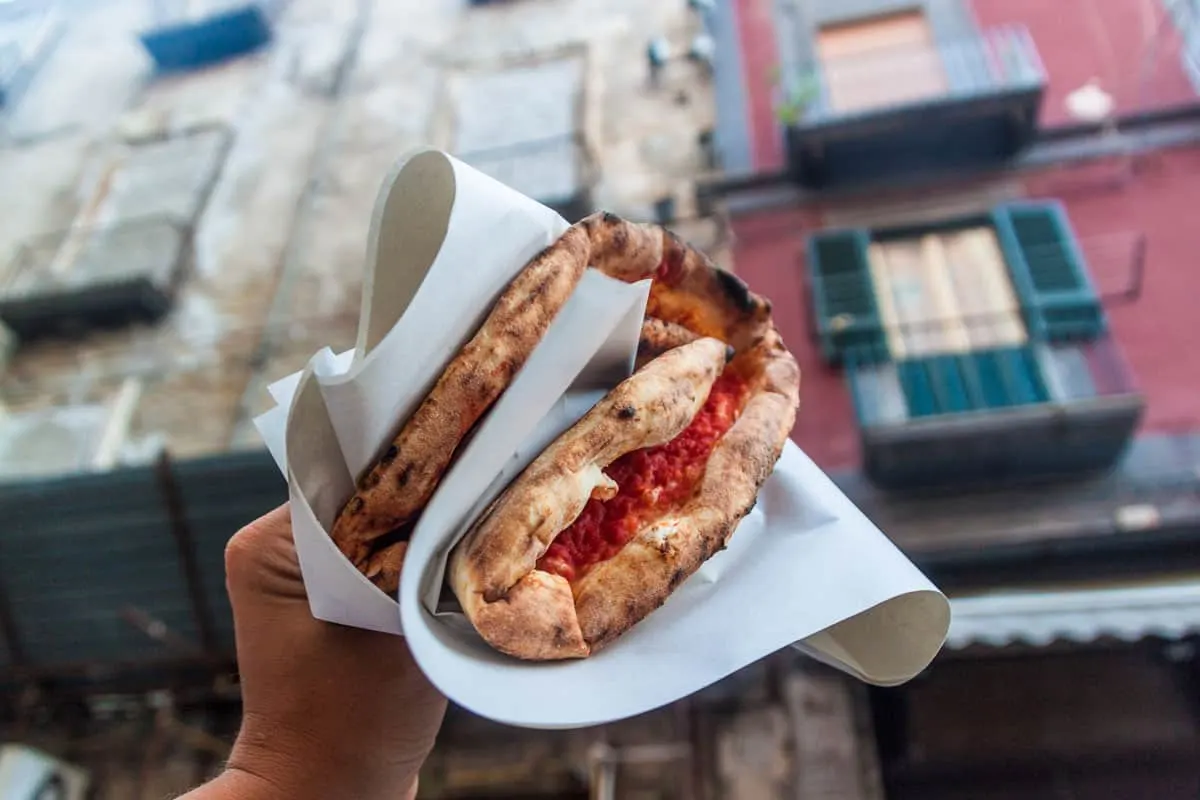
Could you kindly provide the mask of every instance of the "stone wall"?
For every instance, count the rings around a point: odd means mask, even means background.
[[[684,4],[523,0],[476,9],[456,0],[291,0],[270,49],[202,72],[165,78],[153,76],[134,35],[145,22],[142,2],[84,4],[20,104],[7,113],[0,136],[0,174],[10,188],[0,200],[0,282],[30,241],[77,226],[120,223],[120,209],[179,208],[198,198],[184,280],[171,313],[160,322],[25,345],[13,355],[0,383],[0,398],[9,412],[79,403],[110,403],[129,376],[141,380],[140,398],[129,422],[129,437],[161,436],[180,458],[260,443],[248,420],[265,406],[265,383],[300,367],[319,346],[347,347],[353,343],[369,217],[383,174],[399,155],[419,144],[474,147],[505,135],[489,128],[521,112],[497,92],[492,109],[475,100],[468,115],[454,103],[473,79],[518,67],[537,67],[567,55],[579,64],[576,119],[590,167],[585,177],[595,206],[646,219],[656,198],[672,192],[683,201],[703,160],[696,136],[713,123],[710,87],[703,69],[680,59],[657,88],[648,87],[644,52],[649,36],[664,35],[682,53],[701,22]],[[211,131],[226,138],[215,179],[181,193],[180,183],[196,179],[181,161],[165,164],[158,179],[142,168],[119,202],[108,196],[128,153],[178,147],[176,138]]]

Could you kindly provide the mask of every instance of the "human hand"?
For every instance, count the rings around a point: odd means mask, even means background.
[[[341,798],[414,798],[418,771],[432,748],[447,702],[418,669],[402,637],[340,626],[315,619],[310,613],[292,537],[290,513],[285,504],[247,526],[230,539],[226,552],[227,586],[232,605],[243,698],[243,723],[225,774],[214,783],[211,795],[202,790],[187,796],[191,800]]]

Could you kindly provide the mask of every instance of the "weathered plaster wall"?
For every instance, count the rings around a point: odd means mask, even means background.
[[[597,205],[635,216],[648,217],[653,201],[667,192],[679,195],[684,216],[689,178],[702,166],[696,135],[713,124],[709,80],[694,63],[673,62],[657,90],[646,85],[645,38],[661,33],[682,53],[701,23],[685,5],[583,0],[556,3],[520,2],[475,9],[455,0],[332,2],[328,0],[292,0],[279,24],[276,42],[261,53],[194,74],[155,79],[134,35],[145,21],[142,2],[124,1],[84,6],[20,104],[8,112],[0,132],[0,176],[10,188],[0,200],[0,273],[29,238],[69,227],[124,144],[211,126],[229,131],[229,149],[195,226],[194,262],[172,313],[159,324],[22,347],[0,380],[0,396],[10,411],[80,402],[109,402],[127,376],[140,376],[145,385],[132,421],[132,436],[162,433],[178,456],[260,444],[248,421],[265,403],[265,382],[299,368],[322,344],[342,348],[352,345],[358,315],[360,274],[371,210],[383,175],[396,158],[419,143],[452,147],[456,123],[446,89],[461,76],[573,51],[584,55],[585,128],[599,176],[592,194]],[[516,111],[498,102],[490,112],[500,117]]]

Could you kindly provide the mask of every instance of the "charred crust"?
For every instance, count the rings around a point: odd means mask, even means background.
[[[607,211],[603,211],[600,218],[606,225],[618,225],[624,221],[617,215]]]
[[[364,501],[361,497],[356,495],[350,499],[345,508],[345,513],[349,515],[358,515],[363,509],[364,505]]]
[[[731,300],[737,309],[744,313],[750,313],[756,311],[761,301],[750,291],[746,283],[732,273],[720,268],[712,268],[718,284],[727,297]]]
[[[624,252],[628,245],[629,241],[628,229],[623,225],[619,225],[614,228],[612,238],[612,245],[615,251],[620,252]]]
[[[542,248],[530,263],[531,264],[545,260],[555,248],[555,243]]]
[[[617,411],[618,418],[626,420],[633,419],[636,415],[636,408],[632,405],[626,405],[620,407]]]
[[[672,574],[669,580],[669,590],[673,591],[686,579],[687,575],[686,571],[681,568],[677,568]]]
[[[392,443],[381,457],[379,463],[382,465],[387,465],[394,461],[398,454],[398,447]]]
[[[539,282],[529,289],[529,291],[520,299],[516,309],[518,314],[527,311],[547,293],[551,284],[557,276],[547,273]],[[521,335],[521,330],[514,331],[504,331],[510,336],[514,338]]]
[[[396,478],[397,485],[402,487],[407,485],[409,481],[412,468],[411,464],[405,466],[405,468],[400,471]]]

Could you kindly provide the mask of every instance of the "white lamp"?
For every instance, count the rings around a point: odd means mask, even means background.
[[[1114,110],[1114,98],[1100,87],[1098,79],[1093,78],[1081,87],[1069,93],[1064,101],[1068,112],[1073,118],[1083,122],[1100,123],[1108,120]]]

